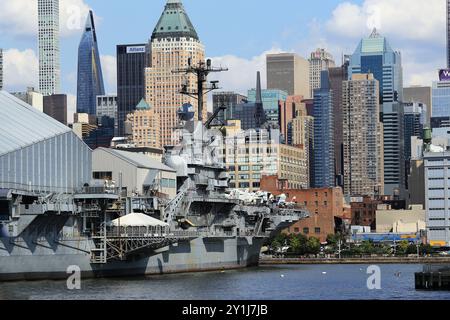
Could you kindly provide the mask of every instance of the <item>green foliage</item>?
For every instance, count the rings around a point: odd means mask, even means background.
[[[414,244],[409,244],[409,245],[406,252],[408,255],[413,254],[417,254],[417,246]]]
[[[277,249],[281,248],[287,244],[288,242],[288,237],[286,234],[280,233],[282,234],[279,234],[273,239],[271,243],[271,247],[276,250]]]
[[[375,253],[375,248],[373,242],[369,241],[363,241],[360,246],[361,253],[366,255],[370,255]]]
[[[309,238],[306,244],[306,252],[309,254],[316,254],[320,253],[321,245],[320,240],[314,237],[310,237],[312,238]]]
[[[397,254],[400,255],[406,255],[408,250],[409,244],[409,242],[405,240],[403,241],[401,241],[397,246]]]
[[[432,249],[431,245],[427,244],[426,245],[422,244],[420,247],[420,253],[421,255],[425,255],[432,254],[433,252],[433,247]]]

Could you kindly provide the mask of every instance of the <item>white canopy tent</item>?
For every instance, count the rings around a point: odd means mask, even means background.
[[[159,220],[146,215],[141,213],[132,213],[127,215],[111,221],[106,226],[115,227],[169,227],[169,225]]]

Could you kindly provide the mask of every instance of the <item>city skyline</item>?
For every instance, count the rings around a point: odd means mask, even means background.
[[[351,53],[358,41],[370,33],[370,27],[380,26],[379,31],[390,40],[394,49],[402,52],[405,68],[405,85],[431,85],[430,81],[437,79],[437,69],[445,66],[445,50],[440,50],[446,46],[445,27],[445,14],[436,14],[445,9],[445,1],[433,0],[424,8],[418,4],[409,5],[404,8],[409,14],[397,18],[398,26],[392,26],[392,18],[386,9],[394,5],[405,6],[406,1],[398,0],[389,3],[383,0],[371,1],[372,6],[366,1],[355,1],[351,2],[332,1],[320,6],[311,2],[300,4],[304,12],[296,14],[292,23],[274,23],[267,27],[256,17],[267,18],[274,4],[265,4],[254,9],[255,14],[251,18],[239,19],[242,12],[235,13],[237,20],[236,26],[230,26],[217,17],[214,10],[220,10],[226,12],[234,7],[232,3],[220,4],[210,13],[214,17],[204,15],[204,9],[191,0],[183,1],[206,48],[206,55],[213,58],[217,64],[229,67],[231,71],[217,77],[225,90],[244,93],[253,86],[254,71],[261,71],[265,88],[265,52],[295,52],[306,58],[318,47],[322,47],[331,52],[339,66],[342,53]],[[62,68],[62,92],[68,93],[70,115],[73,110],[76,90],[76,46],[82,30],[68,28],[69,17],[66,11],[75,5],[82,9],[82,18],[91,7],[98,15],[98,36],[100,41],[107,93],[115,93],[115,45],[122,43],[137,43],[146,42],[151,35],[152,25],[156,25],[161,8],[166,2],[162,0],[149,3],[135,0],[136,5],[150,10],[132,10],[120,7],[124,4],[117,4],[109,8],[99,2],[75,0],[61,0],[61,46]],[[0,23],[0,33],[6,33],[8,28],[16,31],[4,37],[5,59],[5,85],[7,90],[21,90],[25,87],[34,85],[37,75],[33,76],[36,66],[36,33],[33,37],[33,28],[27,23],[20,28],[11,29],[31,14],[17,11],[23,1],[15,1],[13,5],[4,3],[7,12],[18,14],[13,20],[7,17]],[[118,34],[114,19],[118,12],[123,15],[121,19],[130,23],[122,33]],[[241,26],[248,23],[248,19],[255,19],[254,24],[263,31],[257,33]],[[437,17],[427,25],[423,17],[424,10]],[[239,5],[240,12],[254,4],[254,0]],[[286,0],[276,5],[300,6],[295,2]],[[232,46],[226,45],[233,39],[241,45]],[[345,21],[345,16],[355,16],[351,21]],[[12,73],[21,79],[10,78]],[[134,20],[129,16],[134,14],[138,16]],[[241,72],[242,76],[236,77],[236,72]]]

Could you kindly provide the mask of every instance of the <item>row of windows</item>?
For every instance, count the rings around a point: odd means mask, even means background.
[[[304,234],[308,234],[310,233],[310,229],[308,227],[304,227],[306,228],[303,228],[303,232]],[[318,227],[314,228],[315,235],[316,234],[320,234],[321,232],[321,228],[319,227]],[[300,229],[298,228],[294,228],[294,232],[297,233],[301,232],[300,231]]]

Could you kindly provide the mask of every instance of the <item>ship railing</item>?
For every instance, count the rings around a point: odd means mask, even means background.
[[[84,194],[108,194],[119,195],[121,192],[120,188],[104,186],[105,187],[83,187],[82,192]]]
[[[60,193],[73,194],[77,191],[74,188],[50,186],[39,185],[25,184],[18,183],[12,182],[2,182],[4,181],[0,182],[0,188],[5,189],[9,189],[28,192],[37,194],[48,193]]]
[[[100,232],[100,236],[106,236],[106,238],[158,238],[167,237],[169,233],[169,227],[158,226],[146,227],[124,226],[119,227],[108,227],[105,235],[104,232]]]
[[[193,238],[204,237],[210,235],[207,231],[174,231],[170,232],[170,237],[177,238]]]

